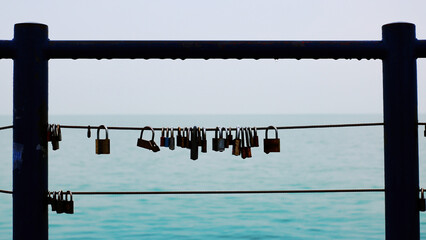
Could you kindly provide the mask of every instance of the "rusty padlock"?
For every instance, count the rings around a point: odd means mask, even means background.
[[[245,138],[246,133],[245,128],[241,128],[241,139],[240,152],[241,156],[243,159],[247,158],[248,153],[247,151],[246,136]]]
[[[278,137],[278,132],[277,128],[273,126],[269,126],[265,131],[264,147],[264,151],[267,155],[268,154],[271,152],[280,152],[280,140]],[[269,139],[268,136],[268,130],[270,129],[274,129],[275,131],[275,139]]]
[[[53,133],[52,126],[53,128],[52,124],[48,124],[47,129],[47,142],[51,142]]]
[[[164,147],[165,145],[165,130],[163,127],[161,131],[160,143],[160,147]]]
[[[64,203],[64,212],[67,214],[74,214],[74,206],[73,197],[71,191],[67,191],[65,194]],[[69,200],[68,198],[69,195]]]
[[[257,128],[255,127],[253,127],[253,131],[252,142],[252,147],[259,147],[259,141],[257,133]]]
[[[182,140],[181,129],[182,128],[178,127],[176,139],[176,144],[178,147],[182,147]]]
[[[251,158],[252,156],[251,148],[252,144],[251,145],[252,139],[251,132],[250,128],[245,128],[246,136],[246,152],[247,158]]]
[[[51,195],[52,193],[52,198],[50,202],[51,206],[51,210],[54,211],[56,211],[57,207],[58,199],[57,192],[52,192]]]
[[[154,140],[155,134],[154,130],[153,128],[149,126],[145,126],[141,131],[140,137],[137,141],[137,146],[156,152],[160,151],[160,149]],[[151,140],[144,140],[143,138],[143,134],[144,130],[151,130],[152,134],[152,136]]]
[[[63,191],[61,191],[63,190],[59,191],[57,199],[56,212],[59,214],[64,213],[65,209],[65,203],[63,195]]]
[[[421,197],[418,202],[419,202],[419,211],[423,212],[426,211],[426,201],[424,197],[424,190],[425,189],[421,188]]]
[[[175,144],[176,146],[175,141],[174,133],[174,129],[172,126],[171,128],[170,132],[171,130],[169,141],[169,148],[170,150],[174,150],[175,148]]]
[[[191,132],[190,155],[190,159],[195,160],[199,159],[198,158],[198,129],[195,125],[192,129],[191,127]]]
[[[236,129],[236,133],[235,140],[234,138],[232,145],[233,143],[232,153],[233,155],[238,156],[240,155],[240,143],[241,145],[240,133],[241,131],[239,126],[237,126]]]
[[[216,127],[215,132],[215,136],[216,137],[212,138],[212,150],[215,151],[219,151],[219,146],[218,148],[219,142],[219,135],[218,137],[220,129],[219,127]]]
[[[59,124],[56,125],[57,131],[58,141],[62,141],[62,137],[61,128]]]
[[[96,154],[110,154],[110,140],[108,137],[108,130],[106,126],[102,125],[100,125],[97,130],[97,139],[95,140],[96,146]],[[100,139],[100,131],[102,128],[105,129],[105,139]]]
[[[190,137],[192,128],[189,128],[185,127],[186,134],[187,138],[186,136],[184,143],[185,143],[185,148],[190,149],[191,147],[191,143],[192,139]]]
[[[51,136],[52,149],[55,151],[59,149],[59,142],[60,140],[59,133],[58,129],[59,129],[56,124],[53,124],[52,127],[52,138]]]

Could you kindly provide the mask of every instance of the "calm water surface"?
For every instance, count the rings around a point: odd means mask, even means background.
[[[111,154],[100,156],[95,154],[95,130],[90,140],[86,136],[86,130],[62,129],[63,140],[58,151],[49,151],[49,190],[94,191],[167,191],[190,190],[269,190],[302,189],[384,188],[383,157],[383,127],[289,130],[280,131],[281,153],[264,154],[262,143],[265,131],[259,131],[261,147],[252,150],[253,158],[248,159],[232,156],[230,150],[220,153],[211,151],[212,132],[208,133],[208,154],[200,154],[198,161],[189,160],[189,150],[177,148],[174,152],[163,148],[156,154],[135,146],[140,132],[110,130]],[[341,193],[313,194],[296,194],[226,195],[172,195],[74,196],[75,214],[68,215],[49,212],[49,235],[51,239],[275,239],[384,239],[384,193]],[[82,125],[139,126],[150,125],[154,127],[201,126],[209,127],[222,126],[276,126],[370,122],[382,122],[381,115],[266,115],[204,116],[50,116],[49,121],[53,123]],[[12,190],[12,130],[0,131],[0,189]],[[12,196],[0,193],[0,239],[12,239]],[[421,186],[426,186],[425,173],[426,140],[420,127],[419,136]],[[422,239],[426,239],[426,218],[421,213],[421,229]],[[0,118],[0,126],[12,124],[12,117],[4,116]],[[159,138],[158,131],[155,138],[158,144]],[[420,122],[426,118],[421,115]]]

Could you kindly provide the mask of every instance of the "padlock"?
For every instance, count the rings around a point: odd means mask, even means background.
[[[190,137],[191,128],[189,128],[185,127],[187,139],[186,137],[185,142],[185,148],[190,149],[191,147],[191,141],[192,139]]]
[[[251,144],[252,139],[251,132],[250,128],[245,128],[246,136],[246,154],[247,158],[251,158],[252,157],[251,148],[252,145]]]
[[[52,198],[50,202],[51,206],[51,210],[54,211],[56,211],[57,207],[58,199],[57,200],[58,195],[57,197],[57,192],[52,192],[51,195],[52,193]]]
[[[224,137],[223,136],[223,132],[228,130],[225,129],[227,128],[222,127],[221,129],[220,127],[220,130],[218,142],[218,150],[219,152],[223,152],[225,149],[225,143],[226,141]]]
[[[50,205],[52,201],[51,192],[47,192],[47,198],[46,199],[47,205]]]
[[[201,130],[201,152],[206,153],[207,153],[207,142],[206,133],[206,129],[203,127]]]
[[[190,159],[195,160],[199,159],[198,158],[198,129],[195,125],[191,130],[191,140],[192,140],[190,144],[191,144],[190,149]]]
[[[90,125],[88,125],[87,138],[91,138],[91,129]]]
[[[169,129],[167,126],[166,131],[166,135],[164,139],[164,147],[169,147],[170,143]]]
[[[48,192],[47,195],[47,205],[51,205],[53,211],[53,206],[54,202],[53,197],[53,192]],[[55,207],[56,209],[56,206]]]
[[[51,142],[53,133],[52,128],[53,127],[52,124],[48,124],[47,129],[47,142]]]
[[[187,127],[186,127],[182,130],[183,132],[182,139],[181,146],[180,144],[181,148],[186,148],[186,143],[188,140],[189,136],[187,134]]]
[[[241,141],[240,136],[240,127],[237,126],[236,129],[236,134],[235,138],[232,143],[233,147],[232,150],[232,154],[236,156],[239,156],[240,154],[240,145]]]
[[[65,207],[65,202],[63,196],[63,191],[61,191],[63,190],[59,191],[57,201],[56,212],[59,214],[64,213]]]
[[[171,130],[171,132],[169,140],[169,148],[170,150],[174,150],[175,148],[175,142],[174,133],[174,129],[172,126],[170,132]]]
[[[179,126],[178,129],[176,140],[176,144],[178,147],[182,147],[182,140],[181,129]]]
[[[426,126],[425,124],[424,137],[426,137]]]
[[[74,214],[74,206],[73,197],[71,191],[67,191],[65,194],[64,205],[64,212],[68,214]],[[69,194],[70,198],[68,200],[68,196]]]
[[[202,138],[201,127],[198,127],[197,129],[197,133],[198,139],[197,137],[198,142],[198,146],[202,147]]]
[[[61,128],[59,124],[57,126],[56,124],[57,131],[58,141],[62,141],[62,137]]]
[[[257,128],[255,127],[253,127],[253,131],[252,142],[252,146],[250,147],[259,147],[259,141],[257,133]]]
[[[243,159],[247,158],[247,154],[246,137],[245,138],[246,133],[245,128],[241,128],[241,141],[240,152],[241,156]]]
[[[161,133],[160,142],[160,146],[163,147],[165,146],[165,132],[164,128],[162,128]]]
[[[96,154],[110,154],[110,140],[108,137],[108,130],[106,126],[102,125],[100,125],[97,130],[97,139],[95,140],[96,146]],[[100,130],[101,128],[105,129],[105,139],[100,139]]]
[[[419,200],[419,211],[423,212],[426,211],[426,201],[424,197],[424,190],[425,189],[421,188],[421,198]]]
[[[225,148],[229,148],[230,145],[232,145],[233,136],[232,135],[232,129],[233,128],[229,127],[226,132],[225,144]]]
[[[155,144],[154,138],[155,134],[154,129],[148,126],[145,126],[141,131],[140,137],[137,141],[137,146],[156,152],[160,151],[160,149],[156,143]],[[144,130],[151,130],[152,134],[152,139],[150,140],[144,140],[143,138],[143,134]]]
[[[269,126],[266,130],[265,132],[264,147],[264,151],[267,155],[268,154],[271,152],[280,152],[280,140],[278,137],[278,132],[277,128],[273,126]],[[274,129],[275,131],[275,139],[268,139],[268,130],[270,129]]]
[[[216,137],[212,138],[212,150],[215,151],[219,151],[218,145],[219,143],[219,135],[218,137],[220,129],[219,127],[216,127],[215,132],[215,136]]]
[[[52,145],[52,149],[55,151],[59,149],[59,134],[57,125],[53,124],[52,127],[52,136],[51,141]]]

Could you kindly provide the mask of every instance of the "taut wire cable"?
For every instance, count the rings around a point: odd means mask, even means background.
[[[352,124],[333,124],[317,125],[283,126],[277,127],[278,130],[293,129],[298,129],[319,128],[329,128],[350,127],[354,127],[377,126],[382,126],[385,124],[383,123],[356,123]],[[122,127],[108,126],[106,127],[110,130],[141,130],[145,127]],[[73,125],[61,125],[60,124],[61,128],[76,129],[88,129],[89,125],[85,126]],[[8,125],[10,126],[6,126],[0,127],[0,130],[4,130],[13,128],[13,125]],[[268,128],[266,127],[256,127],[257,130],[265,130]],[[418,125],[421,126],[426,126],[426,122],[419,122]],[[215,128],[206,128],[206,131],[214,131],[217,129]],[[152,128],[156,131],[160,131],[163,129],[161,128]],[[89,127],[95,129],[98,127],[94,125]],[[175,130],[173,131],[177,131],[177,127],[173,129]],[[230,129],[235,130],[235,127]]]
[[[80,191],[72,192],[73,195],[174,195],[205,194],[259,194],[298,193],[340,193],[363,192],[385,192],[385,189],[313,189],[311,190],[236,190],[238,191],[232,190],[226,191],[222,190],[208,191],[96,191]],[[14,192],[4,190],[0,190],[1,193],[8,193],[10,194]]]

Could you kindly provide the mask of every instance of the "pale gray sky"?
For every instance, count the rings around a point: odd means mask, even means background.
[[[304,113],[382,113],[382,76],[381,61],[349,60],[190,60],[50,60],[49,65],[49,114],[136,114],[273,113],[285,114]],[[8,1],[2,4],[0,12],[0,40],[9,40],[13,38],[14,23],[37,22],[49,25],[49,36],[51,40],[381,40],[381,25],[398,21],[416,23],[417,39],[426,39],[426,1],[367,0],[355,1],[334,0],[276,1],[238,1],[226,0],[204,1],[189,0],[169,1],[119,1],[93,0],[87,1],[76,0],[72,1]],[[13,61],[2,59],[0,63],[0,114],[12,115]],[[426,114],[426,60],[418,60],[419,111]]]

